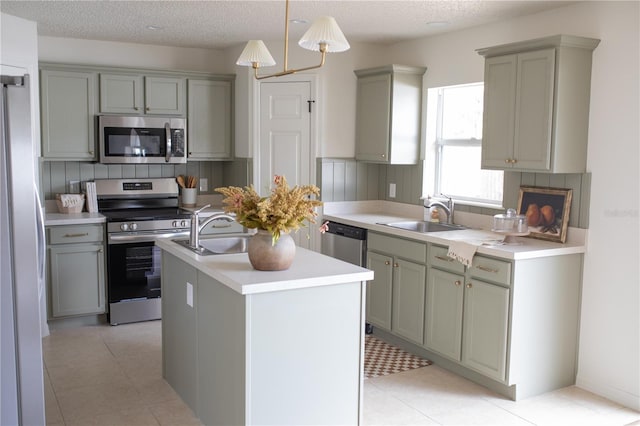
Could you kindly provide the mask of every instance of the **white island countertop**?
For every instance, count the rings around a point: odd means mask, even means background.
[[[246,253],[212,255],[202,256],[168,239],[156,241],[157,246],[196,268],[200,271],[230,288],[242,295],[315,287],[366,281],[373,279],[373,271],[350,264],[297,246],[295,258],[292,265],[288,270],[280,271],[260,271],[253,269]]]

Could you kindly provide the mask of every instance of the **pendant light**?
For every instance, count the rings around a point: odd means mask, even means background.
[[[255,78],[259,80],[274,77],[278,77],[308,70],[319,68],[324,65],[327,52],[342,52],[347,50],[351,47],[333,17],[325,16],[317,19],[297,43],[303,48],[321,53],[321,59],[320,64],[296,69],[288,69],[288,43],[289,21],[289,0],[286,0],[285,18],[284,63],[283,71],[274,74],[258,76],[259,67],[266,67],[276,65],[275,61],[262,40],[250,40],[245,47],[237,61],[236,65],[253,67]]]

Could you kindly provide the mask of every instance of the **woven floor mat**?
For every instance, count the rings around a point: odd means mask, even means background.
[[[431,361],[409,353],[397,347],[391,345],[371,335],[366,335],[365,346],[365,359],[364,372],[365,378],[372,378],[387,375],[421,367],[431,365]]]

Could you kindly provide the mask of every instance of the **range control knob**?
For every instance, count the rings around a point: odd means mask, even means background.
[[[188,226],[187,222],[186,220],[182,220],[180,223],[181,227],[183,227],[183,228]]]
[[[137,223],[131,223],[130,225],[130,229],[133,231],[135,231],[138,227]]]
[[[124,223],[120,225],[120,229],[123,231],[128,231],[129,229],[129,225],[126,223]]]
[[[179,227],[178,221],[176,220],[175,219],[172,223],[172,227],[175,228]]]

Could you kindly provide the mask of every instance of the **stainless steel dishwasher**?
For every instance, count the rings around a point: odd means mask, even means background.
[[[329,221],[328,229],[322,237],[321,252],[326,255],[363,267],[366,265],[366,246],[367,230],[365,229]]]

